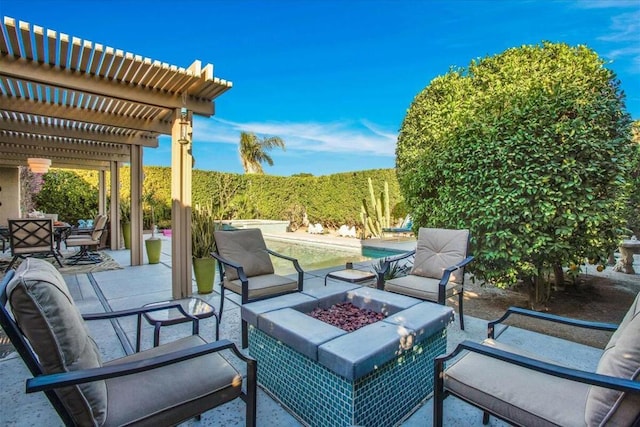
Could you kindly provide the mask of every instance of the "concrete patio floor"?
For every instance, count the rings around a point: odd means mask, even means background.
[[[67,275],[65,279],[81,312],[88,313],[137,307],[147,303],[171,299],[171,243],[169,238],[163,237],[161,263],[152,265],[129,267],[129,251],[106,251],[125,268],[89,274]],[[2,382],[0,389],[0,425],[7,426],[61,425],[59,418],[43,394],[24,394],[25,380],[31,376],[18,355],[14,352],[0,360],[0,375]],[[573,355],[563,351],[559,340],[511,327],[499,339],[534,349],[546,348],[545,357],[587,369],[595,369],[599,355],[599,350],[584,346]],[[135,345],[135,318],[114,322],[108,321],[90,322],[89,327],[99,346],[105,361],[123,356],[128,345]],[[259,388],[257,417],[259,426],[298,426],[303,425],[263,390]],[[207,426],[244,425],[244,404],[238,400],[205,413],[200,421],[187,421],[184,426]],[[445,426],[482,426],[482,412],[455,398],[451,397],[445,400]],[[227,291],[219,336],[240,344],[240,312],[239,297]],[[486,320],[465,316],[466,331],[460,331],[457,320],[448,327],[448,351],[452,350],[460,342],[466,339],[480,341],[486,337]],[[406,427],[432,425],[432,400],[430,397],[400,424]],[[304,289],[324,286],[325,273],[339,268],[305,272]],[[190,325],[184,324],[162,328],[161,343],[190,333]],[[403,250],[415,248],[415,241],[403,239],[373,241],[374,246]],[[220,300],[217,284],[212,294],[199,295],[193,281],[193,294],[218,308]],[[214,340],[214,319],[201,320],[200,332],[207,340]],[[142,335],[143,348],[152,347],[153,328],[145,323]],[[492,417],[489,426],[506,425]],[[324,244],[341,244],[328,236]],[[241,365],[229,354],[228,359],[241,370]],[[340,282],[330,281],[328,286],[347,286]],[[367,269],[366,262],[353,267]]]

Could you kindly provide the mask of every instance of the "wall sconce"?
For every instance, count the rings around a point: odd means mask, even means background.
[[[180,136],[177,142],[182,145],[186,145],[190,142],[189,135],[189,130],[190,124],[188,111],[186,107],[182,107],[180,113],[181,114],[180,119]]]
[[[43,158],[27,158],[27,162],[31,171],[31,172],[40,174],[47,173],[51,164],[51,160]]]

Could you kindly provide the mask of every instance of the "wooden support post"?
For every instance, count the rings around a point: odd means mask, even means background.
[[[142,208],[142,183],[143,179],[142,158],[142,147],[138,145],[131,145],[131,208],[131,266],[143,265],[143,252],[142,247],[143,243]]]
[[[174,299],[184,298],[192,295],[192,248],[191,243],[192,235],[191,231],[192,175],[193,158],[191,150],[192,146],[192,120],[191,113],[185,110],[176,109],[172,130],[172,161],[171,165],[172,181],[172,291]]]
[[[120,245],[122,233],[120,222],[120,199],[119,195],[120,183],[120,171],[118,162],[112,161],[110,164],[110,200],[111,200],[109,216],[110,222],[110,246],[112,250],[116,250],[120,249]]]

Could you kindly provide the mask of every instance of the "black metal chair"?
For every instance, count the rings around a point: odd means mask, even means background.
[[[35,255],[49,255],[53,256],[60,266],[63,266],[55,247],[55,239],[54,228],[52,219],[29,218],[27,219],[8,219],[10,248],[13,257],[6,270],[7,271],[12,268],[17,259]]]
[[[484,411],[483,423],[487,424],[491,414],[513,425],[527,426],[538,425],[597,425],[640,426],[640,293],[619,325],[578,320],[512,307],[499,319],[488,323],[488,339],[481,343],[463,341],[452,353],[435,358],[434,389],[434,426],[443,426],[444,399],[450,395],[460,398]],[[536,318],[544,321],[584,328],[614,332],[599,360],[595,372],[581,370],[552,361],[533,352],[495,340],[496,326],[512,315],[521,315]],[[562,347],[567,355],[576,352],[569,340]],[[461,352],[465,353],[453,361]]]
[[[218,260],[221,293],[219,315],[221,321],[223,310],[225,288],[240,295],[242,304],[269,298],[289,293],[302,291],[304,273],[297,260],[267,249],[265,242],[260,229],[243,229],[227,231],[215,231],[214,236],[216,247],[215,251],[210,254]],[[291,261],[297,272],[297,280],[274,274],[274,268],[269,255],[276,256]],[[242,347],[246,348],[248,344],[248,326],[246,321],[242,320]]]
[[[15,270],[9,270],[0,284],[0,324],[34,377],[26,381],[26,393],[44,392],[64,423],[69,426],[84,425],[175,425],[239,397],[246,402],[246,426],[256,426],[256,363],[254,359],[244,356],[232,342],[225,340],[208,343],[198,335],[198,319],[185,311],[179,303],[160,304],[140,309],[81,315],[75,305],[63,278],[51,264],[43,260],[28,258]],[[178,310],[193,322],[193,335],[118,359],[103,363],[97,345],[89,335],[84,320],[115,319],[125,316],[136,316],[139,324],[143,314],[169,308]],[[246,364],[246,379],[219,353],[228,349]],[[246,393],[241,390],[246,380]]]
[[[467,253],[469,244],[470,235],[469,230],[462,230],[427,228],[419,228],[417,246],[415,250],[402,254],[385,258],[379,272],[377,285],[379,289],[409,296],[445,305],[448,298],[458,295],[458,308],[460,320],[460,328],[464,331],[463,303],[465,274],[463,269],[475,258]],[[410,272],[404,276],[385,279],[386,275],[393,265],[413,258],[413,266],[403,266]]]

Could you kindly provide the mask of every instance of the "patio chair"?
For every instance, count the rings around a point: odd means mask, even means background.
[[[8,219],[10,250],[11,248],[12,259],[5,271],[10,270],[18,259],[36,255],[52,255],[61,267],[63,266],[55,247],[55,241],[53,219],[31,218],[26,219]]]
[[[18,269],[9,271],[0,284],[0,324],[34,377],[26,380],[26,393],[43,392],[66,425],[99,425],[103,426],[138,425],[175,425],[239,397],[246,402],[246,426],[256,426],[256,363],[254,359],[244,356],[233,343],[224,340],[208,343],[198,335],[198,319],[188,314],[179,304],[155,305],[140,309],[81,315],[74,303],[64,280],[58,271],[50,264],[41,260],[29,258],[20,265]],[[137,316],[139,323],[144,312],[176,308],[193,321],[193,335],[137,353],[103,363],[97,345],[89,334],[84,320],[115,319],[124,316]],[[242,393],[243,377],[219,352],[223,350],[230,350],[247,365],[246,393]]]
[[[514,425],[529,426],[597,426],[640,426],[640,295],[639,293],[620,325],[578,320],[512,307],[501,318],[488,323],[489,338],[482,343],[464,341],[450,354],[437,357],[435,361],[434,406],[434,425],[440,427],[443,422],[443,400],[451,394],[483,410],[483,423],[487,424],[491,414]],[[580,370],[551,361],[535,353],[495,340],[496,325],[504,321],[512,314],[528,316],[544,321],[597,330],[614,331],[599,360],[595,372]],[[575,344],[565,340],[564,353],[569,355],[577,351]],[[444,369],[445,363],[465,351],[463,355]]]
[[[227,231],[214,231],[216,250],[210,254],[218,260],[218,266],[220,274],[220,285],[221,293],[219,314],[222,319],[225,288],[240,295],[242,304],[269,298],[289,293],[303,291],[303,271],[296,259],[279,254],[267,248],[260,229],[243,229]],[[297,280],[275,274],[270,255],[276,256],[292,262],[297,272]],[[248,344],[248,324],[242,319],[242,347],[246,348]]]
[[[463,306],[464,286],[464,267],[475,258],[467,255],[469,240],[469,230],[438,229],[434,228],[419,228],[417,246],[415,250],[402,254],[385,258],[378,273],[378,287],[387,291],[401,294],[445,305],[447,299],[457,295],[461,330],[464,330]],[[386,280],[385,275],[389,272],[392,266],[409,259],[414,256],[413,265],[407,275]]]
[[[92,251],[92,249],[97,249],[100,245],[102,235],[106,229],[107,217],[106,215],[98,215],[95,224],[93,232],[89,235],[69,235],[65,241],[65,245],[67,248],[72,247],[79,247],[80,249],[78,253],[68,258],[67,263],[72,265],[81,264],[93,264],[102,262],[102,259],[98,253]]]

